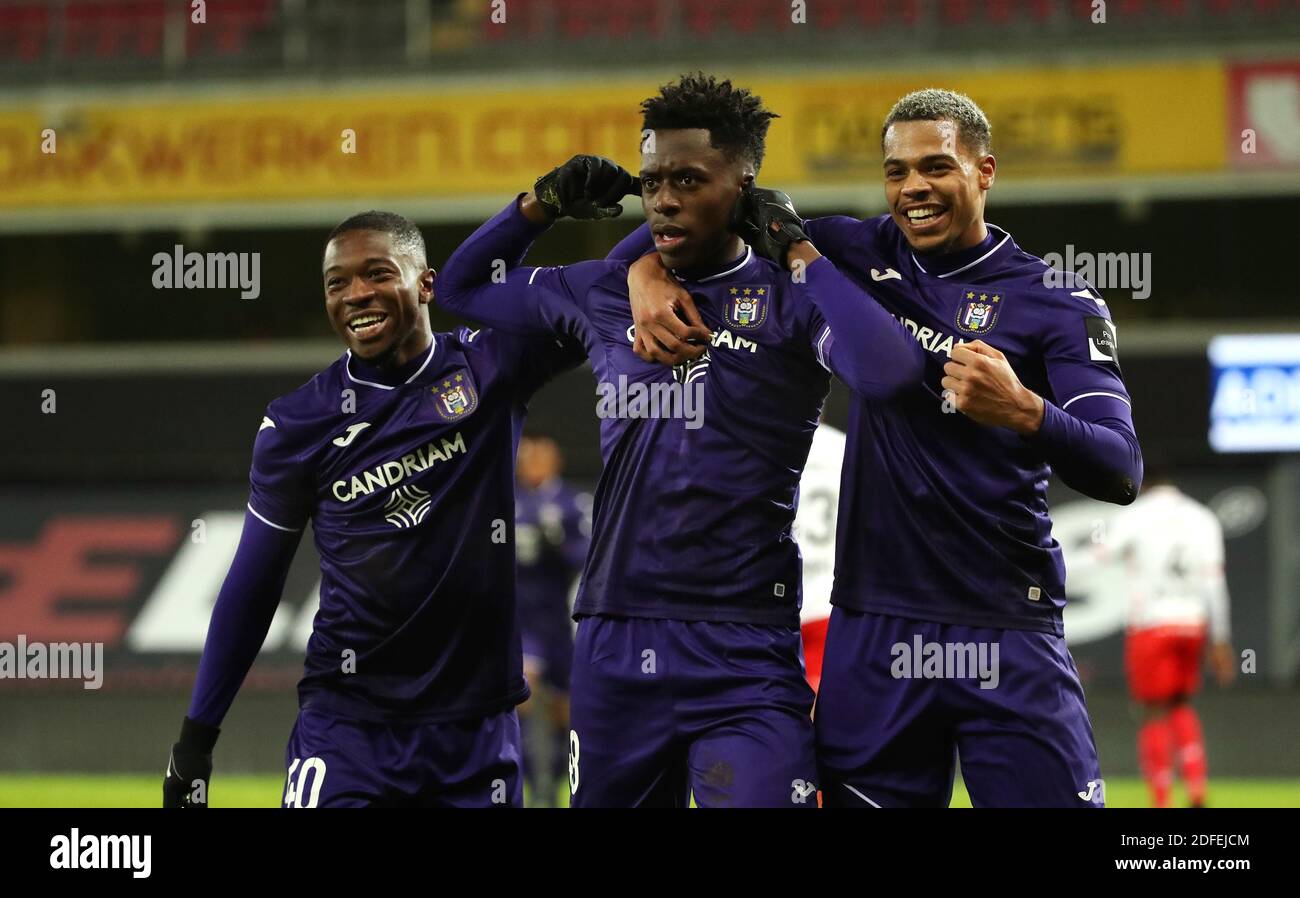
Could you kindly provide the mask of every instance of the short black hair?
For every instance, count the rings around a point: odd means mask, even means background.
[[[719,80],[702,72],[682,75],[678,81],[661,86],[659,94],[642,102],[643,130],[704,128],[709,131],[711,145],[733,159],[743,159],[752,163],[757,174],[764,157],[766,136],[771,120],[780,116],[763,108],[761,98],[742,88],[734,87],[729,79]]]
[[[882,150],[887,129],[895,122],[924,120],[953,122],[958,127],[958,137],[967,148],[981,155],[991,152],[991,124],[983,111],[969,96],[946,89],[928,88],[909,93],[896,102],[883,123],[881,134]]]
[[[399,214],[386,211],[371,210],[351,216],[333,229],[327,239],[327,244],[342,234],[353,231],[369,230],[391,234],[396,249],[400,252],[408,254],[423,268],[427,267],[426,246],[421,232],[414,222]]]

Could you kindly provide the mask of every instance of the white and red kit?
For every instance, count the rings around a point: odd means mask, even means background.
[[[831,611],[830,600],[834,579],[837,512],[846,436],[843,432],[822,422],[815,431],[807,463],[800,481],[799,504],[794,527],[803,562],[803,580],[801,620],[806,677],[815,691],[819,686],[826,633]]]
[[[1116,522],[1110,542],[1120,554],[1126,566],[1128,591],[1126,666],[1132,696],[1141,703],[1159,702],[1192,694],[1199,688],[1201,660],[1207,635],[1216,643],[1229,641],[1228,596],[1224,574],[1224,547],[1222,529],[1214,513],[1169,484],[1148,488]]]

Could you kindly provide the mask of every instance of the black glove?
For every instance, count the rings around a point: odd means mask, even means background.
[[[618,202],[623,196],[640,192],[638,179],[611,160],[594,155],[578,155],[537,180],[534,187],[534,193],[540,205],[553,217],[567,216],[577,219],[600,219],[616,217],[623,211]]]
[[[186,717],[183,722],[179,741],[173,745],[163,786],[163,808],[202,808],[208,806],[208,787],[212,769],[212,751],[221,730]]]
[[[758,187],[751,184],[745,190],[737,206],[737,219],[736,232],[752,246],[756,252],[782,266],[786,266],[789,247],[794,243],[808,239],[800,218],[787,194],[778,190]],[[773,223],[780,226],[775,230],[771,227]]]

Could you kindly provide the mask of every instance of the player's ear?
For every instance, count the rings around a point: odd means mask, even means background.
[[[422,304],[428,304],[434,299],[434,285],[437,273],[435,269],[428,268],[423,271],[419,277],[419,302]]]
[[[986,154],[978,163],[980,189],[989,190],[993,184],[995,177],[996,162],[995,157],[991,154]]]

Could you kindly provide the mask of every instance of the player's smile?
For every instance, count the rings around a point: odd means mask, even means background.
[[[985,193],[993,181],[995,162],[991,155],[980,156],[962,143],[956,125],[948,121],[917,120],[896,122],[889,127],[884,140],[885,159],[884,166],[885,189],[893,220],[916,252],[954,252],[977,245],[988,234],[983,219]]]
[[[332,326],[355,356],[374,362],[401,364],[427,347],[427,327],[421,313],[422,304],[427,302],[419,264],[394,248],[390,235],[381,232],[360,230],[342,233],[327,246],[325,257],[326,310]],[[428,286],[432,287],[432,273],[428,271]]]
[[[931,202],[906,205],[900,210],[905,218],[907,227],[910,232],[917,235],[939,233],[950,223],[951,217],[948,208],[940,204]]]
[[[389,316],[381,312],[367,311],[355,315],[347,320],[347,326],[359,343],[371,341],[380,337],[384,329],[384,325],[389,321]]]

